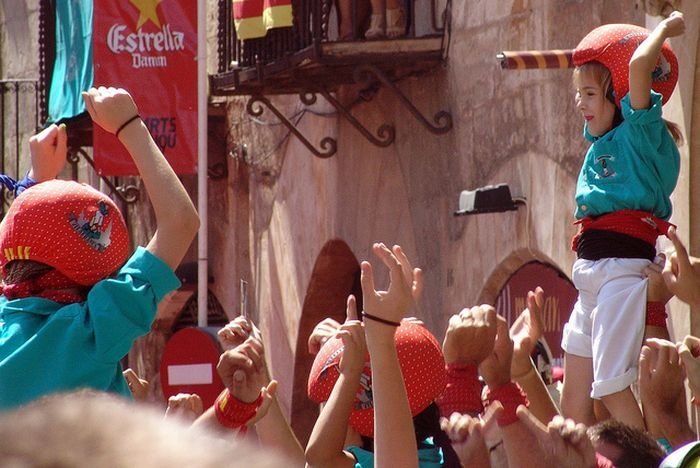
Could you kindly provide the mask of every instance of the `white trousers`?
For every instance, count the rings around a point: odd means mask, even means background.
[[[647,280],[642,271],[652,262],[645,259],[607,258],[595,261],[578,259],[573,266],[572,279],[579,293],[578,299],[563,331],[562,348],[568,353],[578,356],[592,358],[594,380],[590,396],[597,399],[623,390],[637,381],[638,363],[646,320]]]

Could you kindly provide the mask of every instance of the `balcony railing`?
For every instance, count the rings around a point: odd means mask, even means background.
[[[36,132],[40,125],[41,115],[41,98],[42,94],[38,80],[32,79],[0,79],[0,86],[0,147],[0,173],[11,176],[16,179],[23,177],[22,171],[27,167],[26,158],[22,158],[28,153],[27,138]],[[0,212],[3,216],[11,199],[11,194],[2,187],[2,204]]]
[[[220,0],[218,24],[218,73],[212,77],[212,94],[234,94],[250,95],[267,94],[292,94],[322,90],[333,90],[343,84],[357,83],[361,78],[357,69],[360,64],[377,67],[391,82],[433,68],[442,61],[445,48],[444,30],[436,16],[444,16],[436,5],[439,0],[430,0],[430,18],[422,22],[431,25],[431,30],[416,38],[415,14],[412,0],[405,0],[406,16],[408,20],[406,35],[399,39],[365,40],[360,27],[358,0],[351,0],[352,32],[349,40],[336,40],[335,28],[330,22],[335,18],[332,0],[292,0],[293,26],[272,29],[262,38],[239,40],[233,27],[232,4],[231,0]]]

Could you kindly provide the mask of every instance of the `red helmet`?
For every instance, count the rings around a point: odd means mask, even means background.
[[[6,265],[14,260],[31,260],[49,265],[77,284],[89,286],[106,277],[123,265],[128,255],[128,234],[124,220],[118,208],[110,198],[90,186],[71,181],[53,180],[38,184],[24,191],[12,204],[0,227],[0,247],[3,253],[0,257],[0,266],[5,274]]]
[[[436,339],[424,326],[406,321],[402,321],[395,334],[397,352],[412,415],[417,415],[431,404],[444,390],[447,380],[444,357],[440,346]],[[327,341],[316,356],[308,381],[308,394],[311,400],[319,403],[326,402],[339,376],[339,364],[344,350],[342,340],[334,337]],[[367,355],[360,385],[354,401],[349,424],[362,436],[374,437],[374,416],[372,392],[372,374],[368,355]]]
[[[582,39],[573,52],[573,62],[576,67],[592,61],[599,62],[609,69],[612,78],[615,103],[619,108],[621,99],[629,92],[629,62],[634,52],[641,42],[647,38],[650,31],[642,27],[628,24],[606,24],[594,29]],[[652,74],[652,89],[662,95],[662,103],[666,103],[675,89],[678,78],[678,64],[676,56],[669,43],[665,40],[657,65]]]

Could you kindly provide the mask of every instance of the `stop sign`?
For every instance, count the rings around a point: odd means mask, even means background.
[[[216,366],[222,351],[216,337],[216,329],[191,327],[183,329],[174,334],[166,344],[161,361],[160,368],[161,386],[166,399],[179,393],[197,393],[201,398],[205,408],[212,405],[224,386],[216,370]]]

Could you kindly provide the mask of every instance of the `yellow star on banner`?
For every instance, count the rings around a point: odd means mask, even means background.
[[[139,29],[143,24],[149,20],[155,24],[160,29],[160,21],[156,11],[157,6],[163,0],[130,0],[131,3],[139,9],[139,16],[137,24],[136,29]]]

